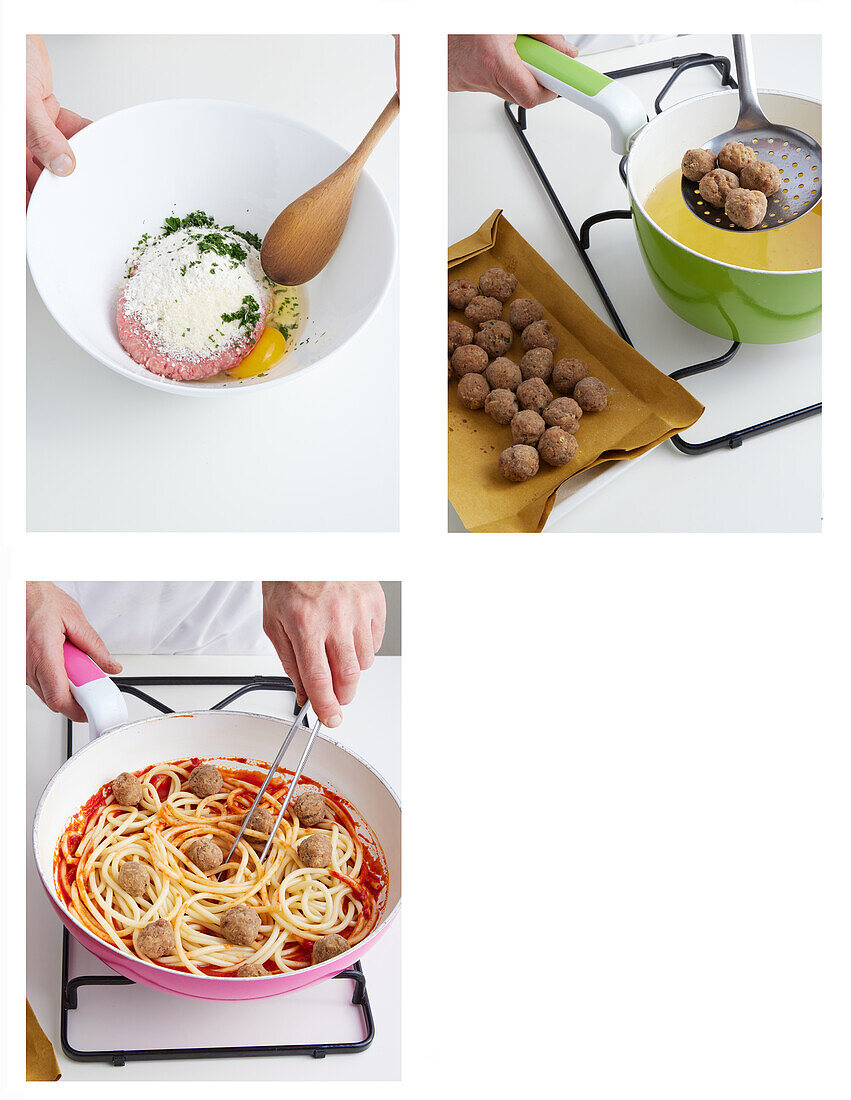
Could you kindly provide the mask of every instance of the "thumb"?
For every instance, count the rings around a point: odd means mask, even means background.
[[[57,176],[69,176],[74,170],[76,162],[69,143],[56,126],[48,114],[43,100],[35,98],[27,102],[26,137],[27,147],[37,160]]]
[[[83,651],[107,674],[116,674],[122,672],[122,666],[114,660],[101,638],[94,629],[86,620],[65,623],[65,632],[67,640],[71,642]]]

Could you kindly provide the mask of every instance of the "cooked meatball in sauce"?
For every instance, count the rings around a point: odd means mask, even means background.
[[[307,836],[298,844],[297,849],[298,856],[303,865],[313,868],[326,868],[330,866],[332,861],[332,850],[330,836],[325,833],[318,833]]]
[[[142,897],[146,891],[150,881],[150,874],[148,868],[143,864],[137,861],[127,861],[119,868],[116,879],[120,887],[134,898]]]
[[[114,781],[111,788],[116,801],[122,806],[138,806],[142,799],[142,783],[136,775],[128,772],[121,772]]]
[[[248,977],[256,977],[265,976],[269,973],[265,968],[263,964],[258,962],[243,963],[237,971],[237,977],[243,978]]]
[[[174,932],[170,923],[164,919],[159,919],[143,927],[139,932],[137,938],[137,948],[141,954],[152,959],[158,959],[173,953],[175,946]]]
[[[345,938],[333,932],[315,941],[312,950],[312,961],[313,965],[327,961],[332,958],[343,953],[349,949],[349,945]]]
[[[306,791],[295,795],[291,805],[293,815],[297,817],[300,823],[307,827],[314,827],[324,820],[326,813],[326,804],[323,795],[316,791]]]
[[[224,939],[233,944],[241,946],[251,946],[257,938],[262,922],[259,913],[252,907],[245,905],[237,905],[225,911],[221,918],[220,930]]]
[[[223,784],[223,778],[221,772],[213,766],[208,764],[202,764],[191,771],[187,784],[190,790],[200,798],[206,798],[218,794]]]
[[[198,837],[188,843],[186,849],[186,855],[200,870],[206,873],[217,870],[223,862],[223,853],[218,843],[212,837]]]

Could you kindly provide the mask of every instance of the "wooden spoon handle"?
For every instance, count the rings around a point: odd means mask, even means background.
[[[362,167],[386,131],[399,114],[400,107],[399,94],[395,93],[361,143],[348,159],[346,163],[350,166],[357,165]]]

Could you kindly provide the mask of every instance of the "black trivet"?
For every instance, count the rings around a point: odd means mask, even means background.
[[[568,216],[527,137],[527,113],[525,108],[517,107],[516,114],[512,104],[504,102],[506,115],[566,232],[577,251],[620,336],[634,346],[588,253],[591,226],[610,220],[628,220],[632,218],[632,210],[608,210],[587,218],[577,234]],[[674,70],[657,97],[654,105],[657,115],[662,111],[662,100],[675,82],[685,72],[695,67],[711,66],[718,70],[722,85],[737,88],[728,58],[704,53],[697,53],[608,72],[606,76],[615,79],[666,69]],[[747,439],[821,413],[822,406],[820,402],[701,443],[686,442],[678,433],[670,438],[673,445],[684,454],[700,454],[724,447],[737,448]],[[722,354],[715,358],[671,372],[670,377],[677,380],[718,368],[731,360],[742,345],[736,341]],[[620,175],[625,184],[625,156],[620,161]]]
[[[121,1068],[129,1061],[152,1061],[307,1055],[320,1059],[329,1054],[356,1053],[366,1050],[375,1038],[375,1026],[364,974],[360,962],[335,976],[332,980],[350,979],[354,982],[351,1004],[362,1017],[365,1037],[355,1042],[239,1046],[166,1048],[118,1050],[80,1050],[71,1045],[69,1037],[69,1013],[78,1010],[78,992],[81,987],[98,986],[119,986],[133,988],[137,983],[120,975],[85,975],[69,979],[69,931],[63,927],[61,996],[60,1007],[60,1035],[63,1052],[72,1060],[84,1062],[105,1062]],[[114,677],[113,681],[121,691],[141,700],[162,713],[174,713],[171,708],[141,689],[145,687],[190,685],[197,686],[233,686],[237,689],[208,709],[222,710],[241,697],[255,691],[287,692],[293,696],[293,715],[297,711],[294,686],[290,678],[258,676],[247,681],[239,677],[157,677]],[[67,719],[66,760],[73,754],[73,723]]]

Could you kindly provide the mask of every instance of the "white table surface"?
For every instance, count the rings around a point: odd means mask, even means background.
[[[289,385],[237,395],[238,400],[181,399],[134,384],[92,359],[62,332],[46,310],[29,277],[27,299],[27,526],[32,531],[181,531],[396,530],[398,523],[398,274],[379,312],[348,346],[320,369]],[[63,104],[92,119],[134,104],[172,97],[223,98],[272,108],[314,127],[351,150],[358,144],[395,90],[392,37],[378,36],[47,36],[57,94]],[[399,122],[395,123],[370,158],[368,170],[386,196],[398,227],[398,172]],[[79,479],[72,494],[60,473],[70,465],[97,475],[95,479]],[[372,424],[382,428],[364,433],[358,413],[369,393]],[[321,449],[317,443],[319,429],[335,446]],[[357,453],[357,463],[339,458]]]
[[[61,925],[46,898],[30,853],[27,859],[27,996],[57,1055],[64,1080],[132,1081],[303,1080],[397,1080],[400,1076],[400,994],[401,917],[363,959],[376,1025],[376,1039],[366,1052],[316,1060],[310,1057],[250,1058],[205,1061],[131,1062],[119,1069],[105,1064],[72,1062],[62,1054],[59,1042],[59,1009]],[[356,700],[344,711],[344,723],[334,735],[371,763],[399,794],[401,775],[400,706],[401,657],[378,657],[372,669],[363,675]],[[64,759],[65,720],[51,713],[30,690],[27,694],[27,837],[40,794]],[[145,656],[120,656],[125,675],[281,675],[281,666],[275,657]],[[265,1014],[289,1011],[285,1002],[304,993],[309,1011],[315,1011],[328,982],[307,990],[252,1005],[265,1007]],[[152,996],[168,1010],[186,1011],[194,1002],[155,992]],[[151,688],[151,694],[169,701],[168,689]],[[197,706],[196,695],[188,692],[184,707]],[[316,1041],[317,1029],[303,1041]],[[90,971],[100,966],[92,957]],[[79,1030],[80,1022],[72,1020],[72,1027]],[[199,1013],[206,1006],[198,1001]]]
[[[556,511],[545,532],[656,531],[817,531],[821,523],[821,417],[816,417],[755,439],[736,450],[724,449],[693,458],[682,455],[666,442],[638,462],[618,464],[626,469],[560,519]],[[468,236],[499,206],[513,225],[607,324],[611,320],[508,124],[501,101],[486,95],[459,92],[449,97],[449,243]],[[821,336],[773,348],[744,345],[735,361],[719,370],[685,380],[685,385],[707,408],[700,421],[684,437],[692,441],[708,439],[821,400]],[[631,228],[621,221],[594,228],[590,253],[638,350],[665,372],[717,356],[729,346],[683,322],[654,299]],[[529,133],[576,229],[591,213],[628,206],[606,127],[598,118],[562,100],[529,112]],[[754,57],[758,85],[821,98],[821,40],[819,36],[754,36]],[[690,35],[588,56],[587,63],[601,72],[699,51],[733,56],[729,35]],[[667,105],[720,86],[714,69],[686,73],[672,89]],[[627,79],[652,117],[654,100],[670,71]],[[464,530],[450,504],[449,530]],[[584,154],[578,163],[571,153],[581,144]]]

